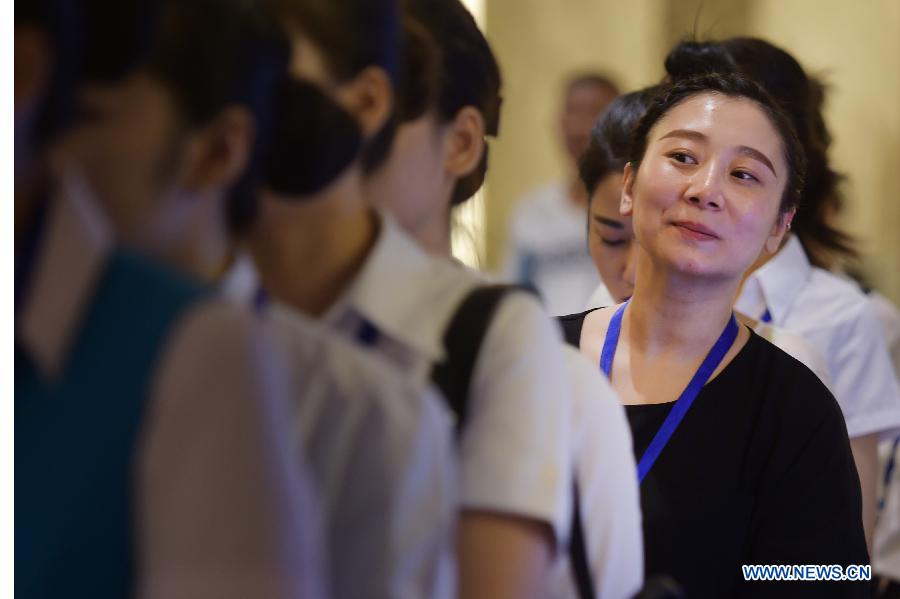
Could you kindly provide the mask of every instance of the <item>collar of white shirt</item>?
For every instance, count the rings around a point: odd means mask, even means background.
[[[380,230],[376,242],[360,271],[346,291],[325,316],[325,321],[338,327],[349,318],[360,317],[375,326],[380,334],[384,334],[422,354],[433,363],[443,360],[445,352],[441,343],[445,323],[430,310],[423,310],[422,288],[416,283],[434,276],[449,266],[428,255],[409,237],[402,231],[389,214],[379,211]]]
[[[774,323],[783,322],[795,299],[812,275],[812,267],[798,239],[791,234],[784,246],[775,256],[750,276],[738,302],[738,309],[742,309],[743,300],[755,291],[751,287],[757,284]],[[748,314],[752,317],[758,318],[760,314]]]
[[[60,375],[72,342],[88,306],[113,244],[113,232],[104,214],[93,200],[84,181],[72,171],[60,178],[58,190],[50,202],[29,285],[16,326],[17,343],[28,354],[45,377],[52,377]]]

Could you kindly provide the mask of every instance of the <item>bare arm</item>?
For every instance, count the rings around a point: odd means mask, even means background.
[[[552,560],[555,545],[553,532],[548,524],[527,518],[513,517],[485,511],[466,510],[461,515],[458,531],[459,596],[466,599],[492,599],[540,597],[545,589],[545,576]]]
[[[877,454],[878,432],[850,439],[850,443],[857,471],[859,476],[862,494],[862,513],[866,542],[870,555],[872,554],[872,543],[876,514],[876,510],[878,471],[878,458]]]

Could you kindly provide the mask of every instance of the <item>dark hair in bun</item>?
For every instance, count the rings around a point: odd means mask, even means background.
[[[677,80],[714,72],[721,73],[729,73],[738,70],[734,62],[728,53],[720,43],[716,42],[682,41],[671,50],[664,61],[668,81]]]

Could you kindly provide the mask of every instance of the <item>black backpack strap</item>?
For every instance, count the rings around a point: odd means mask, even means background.
[[[590,570],[583,524],[581,516],[579,490],[577,479],[573,484],[573,505],[572,536],[569,548],[569,559],[579,599],[593,599],[595,595],[593,580]]]
[[[475,288],[463,299],[446,328],[443,341],[446,353],[444,361],[434,365],[431,374],[431,379],[443,394],[447,402],[457,419],[456,430],[459,435],[466,421],[469,388],[480,347],[486,334],[493,316],[501,300],[511,291],[522,291],[530,293],[527,289],[514,285],[489,285]]]

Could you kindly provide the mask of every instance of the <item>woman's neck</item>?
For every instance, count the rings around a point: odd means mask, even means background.
[[[429,254],[440,257],[451,257],[451,235],[450,208],[444,210],[436,210],[427,221],[423,222],[421,227],[415,233],[415,237],[418,242],[425,250]]]
[[[249,238],[250,249],[264,288],[274,297],[315,318],[324,314],[345,290],[364,262],[376,240],[379,226],[376,214],[367,204],[361,190],[358,172],[354,171],[345,175],[314,198],[288,198],[266,192],[262,194],[260,217]]]
[[[733,298],[740,281],[725,279],[710,280],[674,272],[666,267],[655,264],[642,250],[638,260],[638,273],[634,292],[626,312],[626,324],[630,345],[648,355],[663,354],[675,348],[685,357],[706,353],[722,331],[731,316]]]
[[[174,207],[170,217],[161,221],[159,235],[154,237],[155,246],[154,252],[170,265],[205,282],[213,282],[220,275],[228,252],[228,238],[221,220],[224,201],[224,193],[216,191],[183,198],[181,204],[191,206],[186,210]]]

